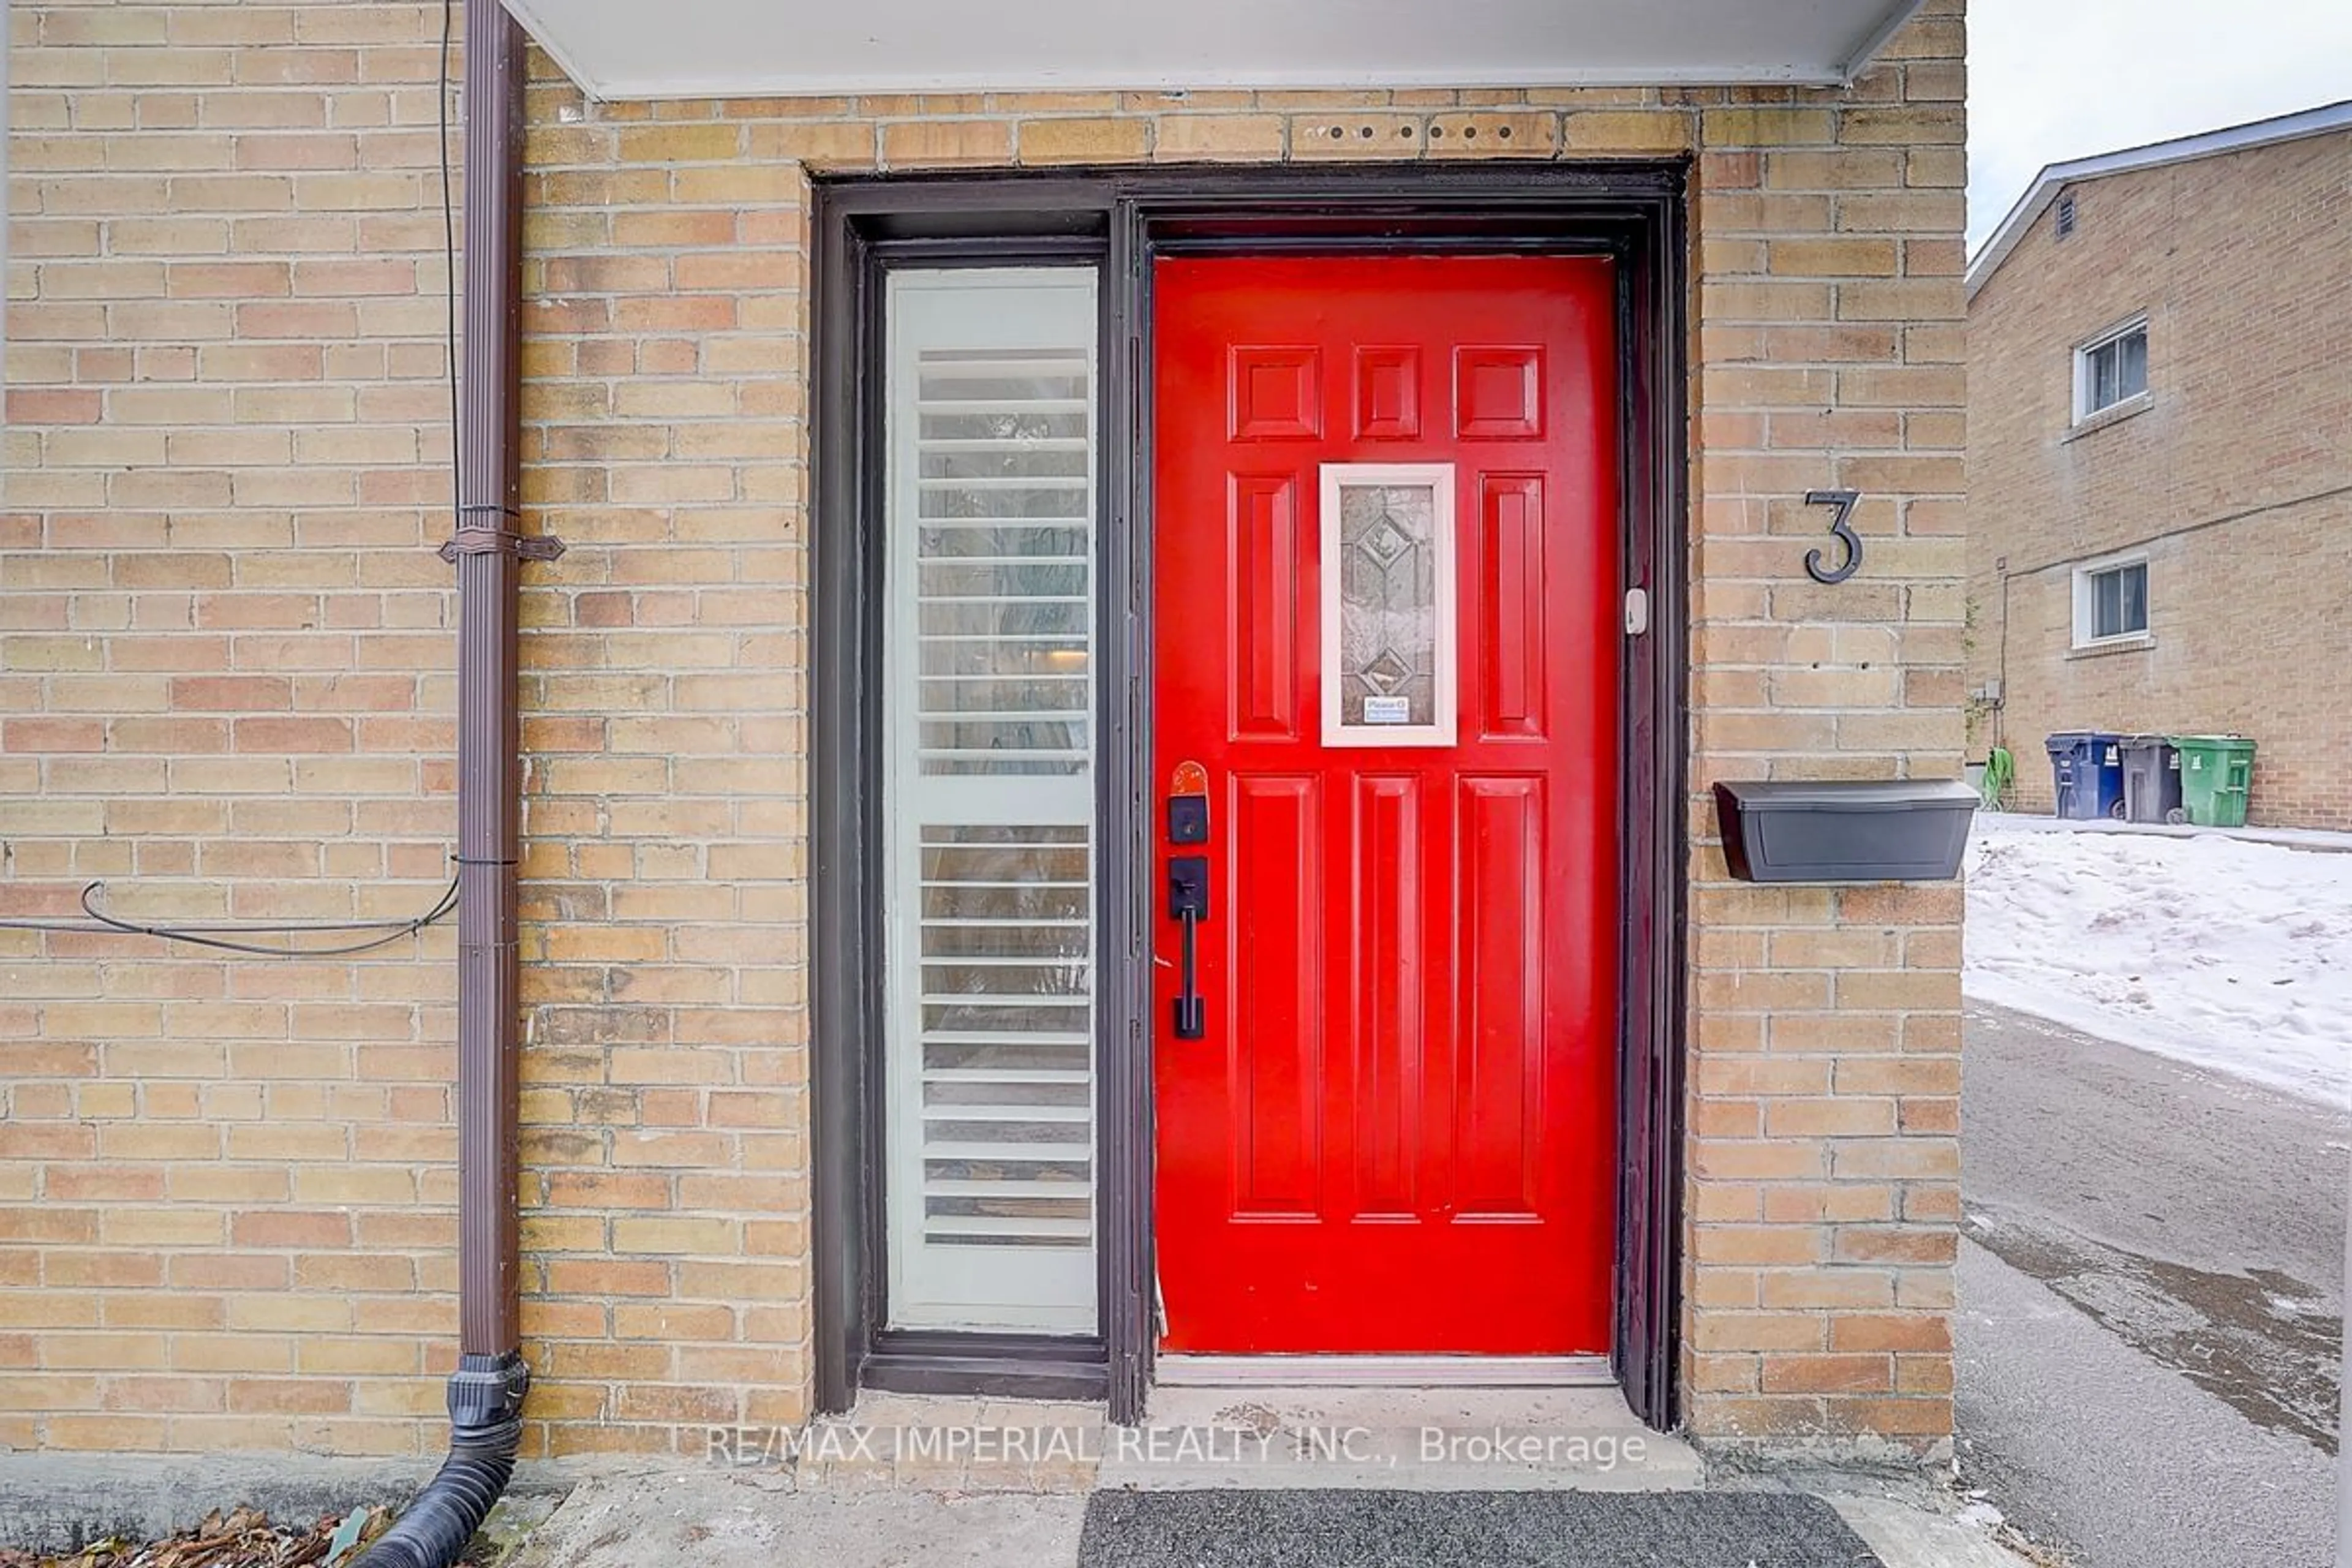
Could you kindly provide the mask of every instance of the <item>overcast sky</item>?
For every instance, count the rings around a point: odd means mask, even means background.
[[[2352,99],[2352,0],[1971,0],[1969,14],[1969,239],[1972,249],[1998,223],[2042,165]]]

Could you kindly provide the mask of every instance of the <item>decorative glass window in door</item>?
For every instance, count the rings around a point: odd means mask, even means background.
[[[886,692],[886,1054],[887,1320],[891,1327],[1051,1333],[1089,1333],[1097,1329],[1093,901],[1097,291],[1092,268],[899,269],[888,278]]]
[[[1450,464],[1323,464],[1320,473],[1320,591],[1323,742],[1330,746],[1451,746],[1456,740],[1454,467]]]

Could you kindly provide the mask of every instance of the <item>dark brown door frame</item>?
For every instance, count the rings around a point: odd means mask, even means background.
[[[1623,581],[1650,594],[1650,629],[1624,645],[1621,828],[1624,931],[1619,1066],[1620,1165],[1613,1366],[1633,1410],[1655,1427],[1676,1425],[1682,1143],[1686,654],[1686,166],[1681,162],[1154,171],[866,178],[820,183],[815,201],[811,825],[813,1186],[817,1408],[845,1411],[860,1386],[1106,1398],[1114,1421],[1139,1420],[1150,1383],[1155,1328],[1151,1226],[1150,818],[1151,261],[1160,255],[1356,250],[1607,254],[1618,259]],[[1100,1335],[1084,1339],[898,1333],[884,1329],[879,1172],[880,936],[873,859],[878,845],[881,631],[879,279],[892,265],[1012,265],[1050,260],[1097,265],[1101,279],[1100,690],[1098,1002]]]

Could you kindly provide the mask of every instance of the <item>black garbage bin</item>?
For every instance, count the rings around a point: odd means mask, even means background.
[[[2178,750],[2165,735],[2143,734],[2124,738],[2120,743],[2126,820],[2137,823],[2184,823],[2180,756]]]

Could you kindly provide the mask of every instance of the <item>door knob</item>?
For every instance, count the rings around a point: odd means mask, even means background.
[[[1181,931],[1181,965],[1178,994],[1173,1003],[1173,1035],[1178,1039],[1200,1039],[1205,1036],[1205,1005],[1198,987],[1197,961],[1197,927],[1208,915],[1210,897],[1209,859],[1204,856],[1171,856],[1167,869],[1168,916],[1179,921]]]
[[[1205,1036],[1205,1005],[1199,992],[1197,964],[1197,927],[1208,917],[1210,901],[1210,861],[1205,854],[1172,855],[1167,862],[1168,917],[1179,921],[1181,931],[1181,970],[1178,994],[1173,1004],[1173,1036],[1179,1039],[1200,1039]],[[1210,841],[1209,781],[1206,769],[1197,761],[1184,761],[1174,768],[1166,804],[1168,841],[1171,846],[1200,847]]]

